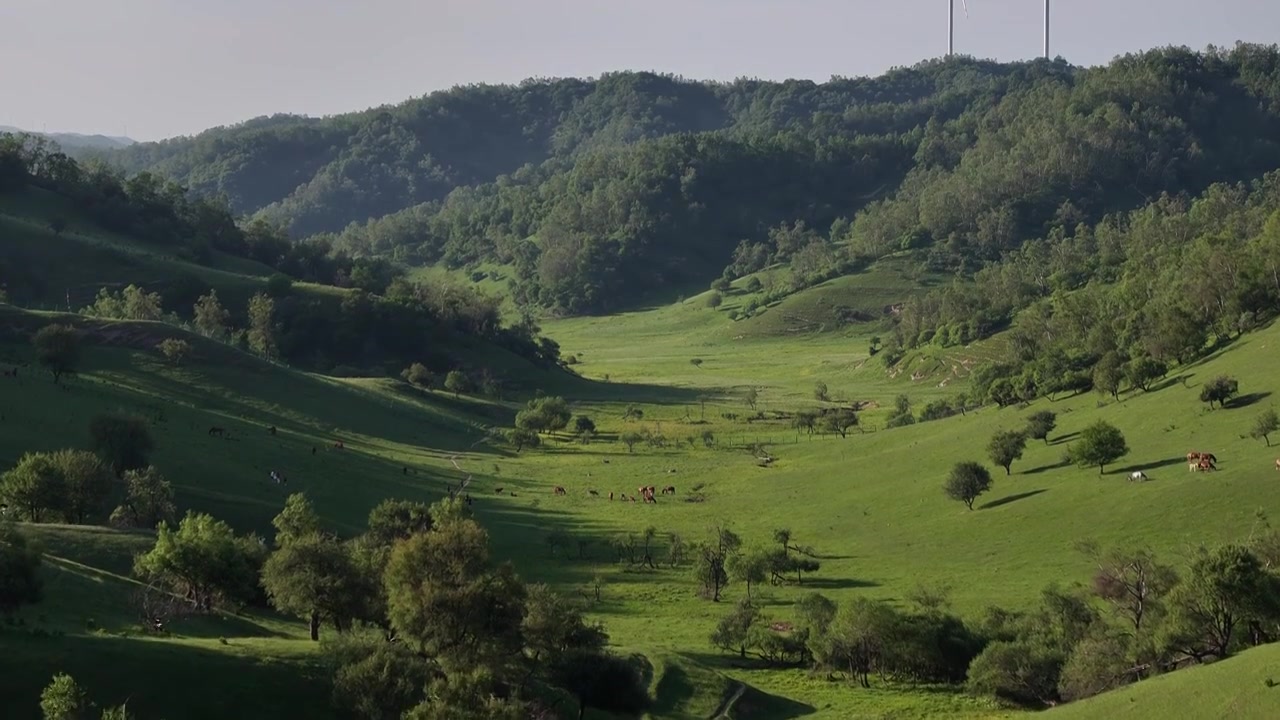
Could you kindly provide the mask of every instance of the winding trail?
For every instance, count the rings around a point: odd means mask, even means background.
[[[713,711],[707,720],[732,720],[731,716],[728,714],[736,703],[746,691],[748,685],[734,680],[733,684],[736,688],[732,695],[725,700]]]

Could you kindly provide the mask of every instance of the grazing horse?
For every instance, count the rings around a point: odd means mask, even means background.
[[[612,501],[614,500],[614,495],[615,495],[613,491],[612,490],[609,494],[609,500]],[[1277,463],[1278,468],[1280,468],[1280,460],[1278,460]]]
[[[504,492],[504,487],[499,487],[495,489],[495,493],[498,494],[502,494],[503,490]]]
[[[225,437],[226,433],[225,429],[217,426],[213,426],[209,428],[207,434],[210,436]]]
[[[271,436],[276,436],[277,434],[277,428],[273,425],[268,427],[268,431]]]
[[[593,489],[589,489],[588,491],[589,495],[594,496],[592,497],[597,496],[599,495],[598,491],[597,491]]]
[[[1280,471],[1280,458],[1277,458],[1275,462],[1276,469]]]
[[[1129,479],[1131,481],[1144,481],[1148,480],[1148,478],[1143,471],[1135,471],[1130,474]]]
[[[562,495],[566,495],[566,489],[560,486],[556,486],[554,489],[554,494],[558,496]]]
[[[667,486],[662,489],[661,494],[665,495],[670,494],[674,495],[676,492],[675,486]]]

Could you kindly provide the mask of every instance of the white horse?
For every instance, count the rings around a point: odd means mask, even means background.
[[[1129,479],[1131,481],[1147,481],[1148,479],[1144,472],[1140,471],[1135,471],[1130,474]]]

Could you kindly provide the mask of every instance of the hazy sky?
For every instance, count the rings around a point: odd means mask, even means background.
[[[277,112],[332,114],[395,102],[461,83],[517,81],[530,76],[590,76],[613,70],[658,70],[695,78],[731,79],[738,76],[826,79],[833,75],[868,75],[945,53],[946,0],[183,0],[0,0],[0,123],[36,130],[93,132],[156,139]],[[1102,64],[1119,53],[1165,45],[1230,45],[1239,40],[1270,43],[1280,39],[1280,4],[1271,0],[1054,0],[1052,52],[1080,65]],[[956,51],[1003,61],[1037,56],[1041,46],[1041,0],[972,0],[967,20],[957,1]]]

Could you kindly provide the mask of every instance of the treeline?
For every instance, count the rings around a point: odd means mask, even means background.
[[[849,681],[870,688],[873,677],[905,683],[965,685],[972,691],[1028,707],[1044,707],[1084,698],[1191,665],[1228,658],[1242,649],[1280,639],[1280,577],[1275,574],[1278,534],[1267,530],[1246,543],[1195,550],[1186,569],[1178,571],[1145,548],[1103,550],[1088,541],[1078,546],[1093,568],[1088,585],[1046,587],[1037,605],[1026,612],[990,607],[977,620],[966,620],[950,612],[946,588],[920,587],[906,594],[907,607],[862,598],[837,603],[816,592],[803,596],[781,622],[770,616],[764,605],[747,594],[720,620],[708,640],[717,647],[776,666],[802,666],[844,676]]]
[[[1044,240],[1031,241],[975,274],[975,283],[957,283],[905,304],[883,356],[892,364],[909,348],[929,344],[946,346],[966,344],[1008,327],[1008,349],[1002,361],[975,371],[975,399],[1003,405],[1061,392],[1074,392],[1096,388],[1115,395],[1121,381],[1143,390],[1175,363],[1187,362],[1280,313],[1280,173],[1271,173],[1251,185],[1214,185],[1196,199],[1166,196],[1136,211],[1109,216],[1096,225],[1081,224],[1068,233],[1056,232]]]

